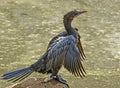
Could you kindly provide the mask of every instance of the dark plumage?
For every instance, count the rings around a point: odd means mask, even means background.
[[[74,18],[75,17],[81,14],[87,12],[85,11],[81,11],[73,10],[64,15],[64,20],[63,20],[65,28],[66,31],[63,32],[54,37],[50,42],[48,46],[47,50],[43,56],[36,62],[30,66],[29,67],[14,71],[5,74],[1,77],[5,80],[14,81],[12,82],[19,81],[20,81],[27,77],[34,72],[45,73],[51,73],[53,74],[49,77],[52,78],[56,77],[60,82],[65,83],[67,82],[60,77],[62,76],[57,75],[60,69],[63,64],[65,68],[70,72],[76,76],[80,76],[81,77],[85,76],[85,71],[82,64],[82,60],[85,58],[85,54],[84,54],[82,46],[80,40],[80,36],[77,28],[73,28],[71,25],[71,23]]]

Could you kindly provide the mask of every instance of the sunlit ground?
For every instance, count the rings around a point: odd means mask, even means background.
[[[60,74],[67,80],[69,85],[70,83],[71,88],[116,88],[120,87],[120,4],[120,0],[0,0],[0,75],[9,71],[28,66],[38,60],[38,59],[45,51],[47,47],[48,43],[52,37],[61,32],[64,31],[63,20],[63,15],[67,12],[74,9],[87,10],[88,12],[76,18],[73,22],[73,26],[77,27],[81,36],[81,39],[86,56],[87,57],[83,64],[86,70],[87,74],[84,79],[78,78],[72,75],[66,70],[62,68]],[[0,80],[0,88],[4,88],[12,84],[12,83]],[[35,76],[40,77],[47,77],[47,75],[43,75],[35,73],[30,76],[31,77]]]

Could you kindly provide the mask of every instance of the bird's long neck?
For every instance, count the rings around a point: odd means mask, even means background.
[[[63,19],[65,30],[69,33],[67,34],[72,34],[74,31],[73,27],[71,25],[72,20],[68,20],[64,18],[64,21]]]

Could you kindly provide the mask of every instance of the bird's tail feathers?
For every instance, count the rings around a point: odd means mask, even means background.
[[[34,72],[33,68],[32,70],[31,67],[26,67],[28,68],[25,68],[14,71],[7,73],[2,76],[2,79],[14,82],[23,80],[24,79]]]

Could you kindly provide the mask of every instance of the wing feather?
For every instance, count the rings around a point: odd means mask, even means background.
[[[78,47],[80,54],[80,58],[84,60],[86,56],[85,56],[82,46],[80,39],[80,35],[78,40],[77,47]]]

